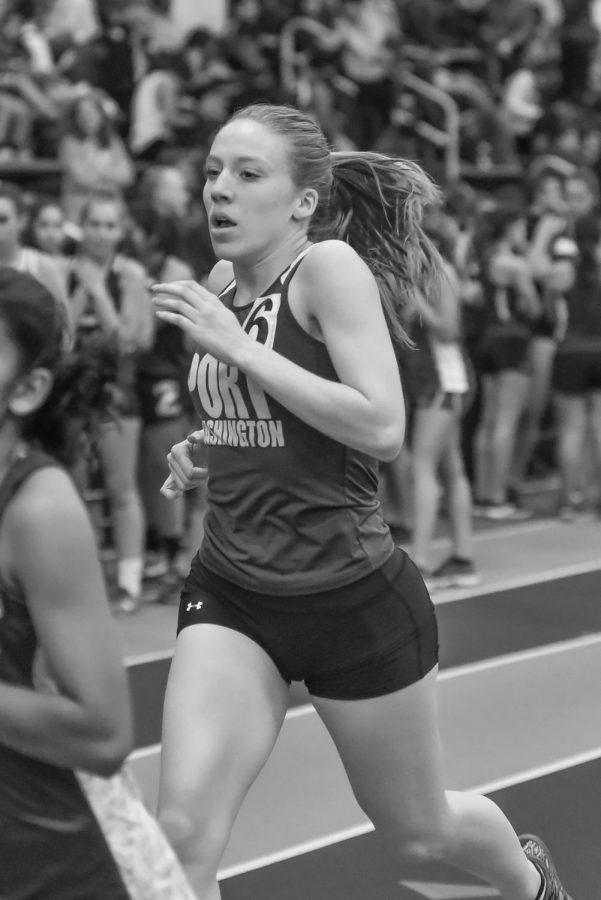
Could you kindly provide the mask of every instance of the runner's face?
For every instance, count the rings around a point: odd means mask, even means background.
[[[215,252],[219,257],[233,261],[259,259],[300,226],[294,216],[302,194],[291,178],[285,139],[260,123],[247,119],[241,119],[224,126],[213,143],[206,165],[206,181],[203,197],[209,219],[210,234]]]

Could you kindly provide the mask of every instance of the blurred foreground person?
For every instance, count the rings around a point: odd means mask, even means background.
[[[104,588],[93,531],[82,501],[62,464],[68,464],[78,448],[80,431],[105,403],[101,369],[90,357],[80,358],[65,352],[65,311],[40,284],[28,276],[6,269],[0,269],[0,518],[0,894],[4,900],[39,898],[125,900],[128,896],[115,863],[73,770],[80,769],[106,776],[118,770],[131,747],[132,729],[126,678]],[[34,658],[39,648],[56,689],[51,694],[34,689]]]
[[[82,437],[95,431],[98,418],[110,411],[110,394],[105,385],[115,359],[103,342],[87,346],[85,355],[71,351],[64,308],[33,278],[7,269],[0,269],[0,731],[0,897],[9,900],[193,900],[190,887],[158,824],[145,808],[130,775],[121,767],[132,744],[132,726],[127,681],[106,593],[93,530],[84,505],[67,471],[82,451]]]

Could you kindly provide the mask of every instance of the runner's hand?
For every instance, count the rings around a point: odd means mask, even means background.
[[[161,489],[161,493],[167,498],[172,499],[181,495],[184,491],[196,488],[206,480],[208,471],[205,465],[198,465],[206,461],[202,459],[204,447],[204,431],[200,430],[189,435],[185,440],[174,445],[167,457],[170,474]]]
[[[250,339],[241,326],[233,312],[227,308],[217,296],[199,284],[193,281],[176,281],[171,283],[155,284],[151,289],[156,313],[159,318],[177,326],[206,351],[221,361],[230,365],[237,365],[237,351],[245,346]]]

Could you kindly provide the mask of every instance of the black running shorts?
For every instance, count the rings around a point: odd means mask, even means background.
[[[511,323],[506,325],[491,325],[485,332],[478,350],[477,362],[483,375],[495,375],[501,372],[510,370],[528,373],[529,369],[529,356],[528,352],[531,336],[529,330],[518,324]]]
[[[596,342],[570,342],[560,346],[555,356],[552,380],[553,387],[558,392],[570,395],[583,395],[588,393],[601,391],[601,339]]]
[[[313,696],[342,700],[367,699],[392,693],[420,680],[438,663],[437,624],[433,605],[418,569],[403,550],[397,548],[381,568],[348,585],[315,594],[277,596],[258,593],[236,585],[208,570],[196,557],[182,591],[178,622],[178,633],[187,626],[198,624],[215,624],[241,632],[262,647],[272,659],[285,681],[303,681]]]

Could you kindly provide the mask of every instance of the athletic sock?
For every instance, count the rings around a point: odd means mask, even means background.
[[[119,560],[117,564],[117,583],[118,587],[124,589],[134,598],[138,598],[141,592],[142,579],[143,575],[144,561],[142,557],[128,558]]]

